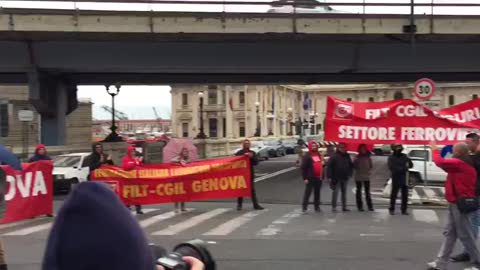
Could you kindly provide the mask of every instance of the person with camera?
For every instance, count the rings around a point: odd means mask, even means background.
[[[126,171],[129,171],[134,169],[142,165],[142,161],[141,158],[136,157],[136,150],[134,145],[130,145],[127,149],[127,155],[122,158],[122,169]],[[136,213],[139,214],[144,214],[142,210],[142,206],[140,205],[135,205]],[[128,206],[126,207],[130,209],[130,205],[126,205]]]
[[[310,197],[313,189],[314,197],[314,208],[316,212],[321,212],[320,205],[320,192],[322,184],[323,158],[321,154],[318,150],[318,144],[313,141],[309,141],[308,146],[309,151],[304,155],[302,160],[301,165],[302,178],[304,179],[305,187],[304,197],[303,198],[302,211],[306,213],[308,206]]]
[[[149,244],[145,235],[137,221],[124,206],[118,197],[107,184],[99,182],[83,182],[78,185],[67,198],[61,208],[49,234],[47,244],[42,263],[42,270],[103,270],[107,269],[118,270],[171,270],[167,265],[175,264],[175,266],[188,264],[192,270],[214,270],[205,266],[214,264],[213,258],[204,261],[204,257],[196,258],[194,252],[188,253],[178,249],[173,255],[178,255],[178,259],[161,264],[161,257],[166,256],[174,258],[171,254],[159,254],[160,259]],[[206,249],[198,253],[209,253]],[[187,268],[174,268],[178,269],[189,269]]]
[[[246,139],[247,140],[244,140],[242,149],[236,153],[237,156],[241,156],[243,155],[247,156],[250,160],[250,168],[251,176],[250,180],[251,186],[251,199],[253,204],[254,210],[262,210],[264,209],[258,202],[255,189],[255,180],[254,182],[255,176],[254,168],[258,163],[258,159],[256,153],[250,149],[251,144],[250,140]],[[237,211],[241,211],[243,207],[243,197],[239,197],[237,200]]]
[[[101,167],[103,164],[114,165],[111,155],[106,155],[104,152],[103,146],[101,143],[97,142],[92,144],[92,152],[86,159],[87,164],[89,168],[89,173],[87,177],[87,180],[91,180],[91,173],[95,170]]]
[[[453,152],[453,158],[449,159],[442,158],[436,145],[432,143],[431,147],[433,154],[433,162],[447,173],[447,180],[445,183],[445,195],[446,199],[449,203],[448,208],[448,218],[444,233],[445,238],[442,244],[436,260],[427,264],[429,270],[442,270],[446,269],[452,252],[454,248],[457,238],[461,241],[472,262],[472,269],[480,269],[480,252],[477,248],[472,228],[472,216],[478,209],[478,199],[475,190],[477,175],[473,162],[469,154],[467,144],[463,143],[458,143],[454,145]]]
[[[407,209],[408,197],[408,189],[407,176],[409,168],[413,168],[413,163],[407,155],[403,153],[403,146],[400,144],[392,144],[391,147],[393,153],[388,159],[388,167],[391,174],[392,186],[390,198],[390,206],[389,211],[390,215],[395,215],[395,206],[398,193],[401,189],[401,209],[402,215],[408,215]]]

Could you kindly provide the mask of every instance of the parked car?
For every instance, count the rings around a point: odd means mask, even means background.
[[[272,157],[276,157],[285,156],[286,154],[286,149],[282,142],[278,140],[270,140],[265,142],[265,145],[271,148],[269,151],[269,156]]]
[[[293,139],[288,139],[290,140],[283,140],[282,143],[286,150],[286,154],[295,154],[296,149],[297,145],[298,147],[297,140]]]
[[[71,154],[60,155],[55,157],[53,163],[54,167],[53,174],[54,192],[69,192],[74,184],[86,181],[89,171],[88,165],[86,163],[86,157],[91,153],[75,153]]]
[[[385,144],[383,145],[375,145],[373,151],[374,154],[377,155],[381,156],[384,155],[388,155],[392,153],[391,146],[390,144]]]
[[[413,168],[409,170],[410,172],[410,182],[413,184],[423,183],[425,179],[432,182],[446,182],[447,173],[437,166],[432,160],[432,152],[429,146],[426,148],[422,146],[405,146],[405,152],[410,159],[411,159],[413,164]],[[425,174],[425,164],[426,166],[426,177]]]
[[[265,145],[263,142],[259,141],[255,141],[251,143],[251,150],[255,152],[259,160],[268,160],[270,156],[269,155],[269,151],[271,148]],[[242,148],[239,148],[234,150],[234,154],[238,153]]]

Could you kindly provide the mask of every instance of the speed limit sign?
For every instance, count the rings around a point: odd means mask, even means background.
[[[420,79],[415,82],[414,91],[414,95],[419,99],[423,100],[428,99],[432,97],[435,91],[435,84],[433,80],[427,78],[423,78],[421,79]]]

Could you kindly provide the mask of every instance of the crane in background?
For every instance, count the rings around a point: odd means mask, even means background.
[[[128,120],[128,115],[118,110],[115,110],[115,118],[119,120]],[[102,105],[101,108],[107,112],[111,114],[112,114],[112,108],[108,106],[104,105]]]
[[[158,125],[161,131],[165,131],[164,130],[162,122],[162,118],[159,115],[155,107],[152,107],[153,111],[157,121],[158,121]]]

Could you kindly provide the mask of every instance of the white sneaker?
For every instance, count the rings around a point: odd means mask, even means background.
[[[435,261],[427,263],[428,270],[440,270],[442,269],[438,268],[437,263],[438,262]]]

